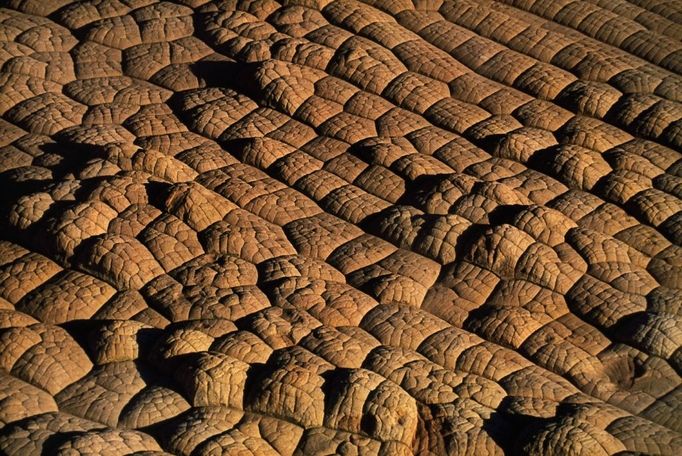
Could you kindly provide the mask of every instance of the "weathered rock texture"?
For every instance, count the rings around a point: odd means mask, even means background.
[[[682,249],[682,4],[663,0],[366,0],[183,0],[5,0],[0,13],[0,454],[354,455],[533,454],[678,454],[682,448]]]

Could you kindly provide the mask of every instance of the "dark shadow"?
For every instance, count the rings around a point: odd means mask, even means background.
[[[330,416],[339,393],[343,391],[345,387],[349,384],[350,369],[342,368],[338,368],[322,373],[321,377],[325,380],[322,386],[322,390],[324,394],[324,416]]]
[[[47,185],[46,181],[34,179],[24,180],[19,177],[23,167],[6,170],[0,173],[0,189],[3,189],[0,193],[0,207],[4,208],[13,203],[22,196],[42,191]]]
[[[553,159],[557,154],[561,145],[558,145],[538,150],[533,153],[527,161],[527,165],[529,169],[533,169],[549,176],[553,177],[555,173],[552,171]]]
[[[36,181],[36,186],[30,189],[31,185],[18,185],[4,186],[0,180],[0,186],[3,190],[0,199],[0,231],[3,235],[4,239],[30,249],[36,252],[47,256],[55,260],[56,254],[54,247],[54,237],[45,235],[48,230],[48,226],[49,220],[56,218],[74,204],[72,201],[52,201],[51,206],[34,222],[27,229],[18,229],[15,225],[10,225],[9,220],[12,206],[20,196],[13,194],[25,191],[29,194],[40,192],[44,190],[44,184]]]
[[[484,419],[482,428],[499,446],[507,451],[513,447],[520,433],[525,429],[531,427],[536,419],[532,417],[521,415],[510,416],[498,411],[493,411],[488,419]]]
[[[156,328],[142,328],[135,334],[135,341],[139,347],[138,356],[135,362],[140,373],[145,382],[149,384],[154,384],[158,383],[159,379],[158,373],[150,366],[146,364],[146,361],[153,352],[153,350],[158,340],[164,333],[164,331]],[[79,345],[85,349],[91,359],[96,354],[92,352],[92,346],[95,341],[99,331],[114,320],[104,320],[80,319],[61,323],[59,326],[69,333],[69,334]]]
[[[498,134],[493,134],[486,136],[482,138],[477,138],[476,135],[472,134],[472,129],[476,129],[476,124],[464,132],[462,136],[468,139],[472,143],[476,146],[493,156],[496,156],[495,151],[500,143],[506,138],[506,135]]]
[[[160,337],[167,333],[163,330],[154,328],[143,328],[138,331],[135,338],[139,348],[139,359],[149,359],[150,355],[152,355],[153,351],[152,349],[156,346]]]
[[[254,401],[262,390],[263,381],[269,377],[274,371],[273,367],[269,365],[261,363],[252,363],[246,373],[247,380],[245,384],[243,403],[243,408],[246,409],[246,405],[254,402]]]
[[[91,333],[107,323],[106,321],[100,320],[89,320],[73,320],[62,323],[59,326],[63,329],[68,332],[71,337],[83,348],[88,352],[87,348],[90,344],[89,342]],[[93,353],[88,353],[91,358]]]
[[[510,223],[517,215],[529,206],[523,205],[510,205],[502,205],[498,206],[489,213],[488,214],[488,219],[491,226],[498,226],[503,224]]]
[[[452,175],[448,174],[436,174],[434,175],[425,175],[419,176],[412,181],[405,179],[405,191],[403,195],[395,204],[402,204],[416,207],[420,207],[419,198],[431,191]]]
[[[75,247],[73,256],[72,257],[72,263],[82,265],[88,264],[88,257],[95,247],[97,243],[100,239],[100,235],[84,239]]]
[[[458,259],[464,258],[469,251],[471,246],[473,245],[486,235],[486,231],[490,228],[490,225],[484,224],[473,224],[465,229],[457,239],[455,247],[456,255]]]
[[[227,88],[244,94],[255,100],[259,99],[261,96],[260,90],[255,82],[254,75],[257,70],[261,67],[262,62],[255,62],[251,63],[226,60],[216,60],[204,59],[191,64],[190,69],[194,75],[201,79],[205,82],[207,87]],[[179,103],[182,98],[182,92],[177,92],[167,103],[172,107],[174,111],[178,112],[180,107]]]
[[[41,455],[47,456],[51,456],[57,454],[59,447],[67,442],[73,438],[77,437],[81,435],[86,434],[87,431],[80,431],[62,432],[60,431],[49,436],[45,441],[42,448]]]
[[[621,128],[627,126],[623,124],[622,120],[622,114],[625,112],[631,111],[631,106],[628,106],[632,100],[630,96],[623,94],[609,109],[604,116],[604,121],[617,126]]]
[[[65,134],[56,134],[54,138],[56,142],[42,145],[40,148],[45,154],[51,154],[62,157],[59,163],[53,164],[49,166],[56,180],[62,180],[66,175],[79,171],[86,166],[88,161],[99,158],[104,159],[108,158],[106,148],[92,144],[85,144],[72,141],[68,136],[68,132]]]
[[[164,449],[168,449],[170,445],[169,438],[175,434],[179,428],[186,424],[191,418],[192,414],[196,414],[198,410],[197,408],[191,408],[173,417],[147,426],[138,428],[135,430],[148,434],[154,438]],[[125,408],[123,408],[122,415],[125,410]]]
[[[473,333],[477,333],[472,328],[472,324],[477,323],[484,319],[497,310],[497,308],[487,304],[484,304],[470,311],[467,317],[462,324],[462,328]]]
[[[495,411],[491,414],[489,418],[484,420],[483,428],[500,447],[505,448],[505,454],[514,455],[519,455],[524,454],[521,450],[524,440],[527,440],[543,428],[555,418],[543,418],[527,415],[515,410],[513,405],[514,397],[506,396],[501,402]],[[563,416],[566,413],[561,413],[557,410],[557,417]]]
[[[155,181],[151,181],[144,184],[149,202],[149,204],[161,210],[165,210],[165,202],[171,189],[171,184],[163,182]]]

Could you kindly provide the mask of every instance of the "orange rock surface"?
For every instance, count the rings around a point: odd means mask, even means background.
[[[100,455],[534,455],[681,454],[682,431],[682,3],[663,0],[7,0],[0,3],[0,419],[0,455]]]

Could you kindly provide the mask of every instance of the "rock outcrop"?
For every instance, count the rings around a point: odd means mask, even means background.
[[[109,455],[292,455],[680,454],[682,440],[682,6],[661,0],[175,0],[6,0],[0,16],[0,454]]]

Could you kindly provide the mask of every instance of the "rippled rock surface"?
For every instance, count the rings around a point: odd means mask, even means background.
[[[0,13],[0,451],[1,455],[299,455],[678,454],[682,448],[682,103],[682,5],[665,0],[366,0],[183,0],[5,0]]]

